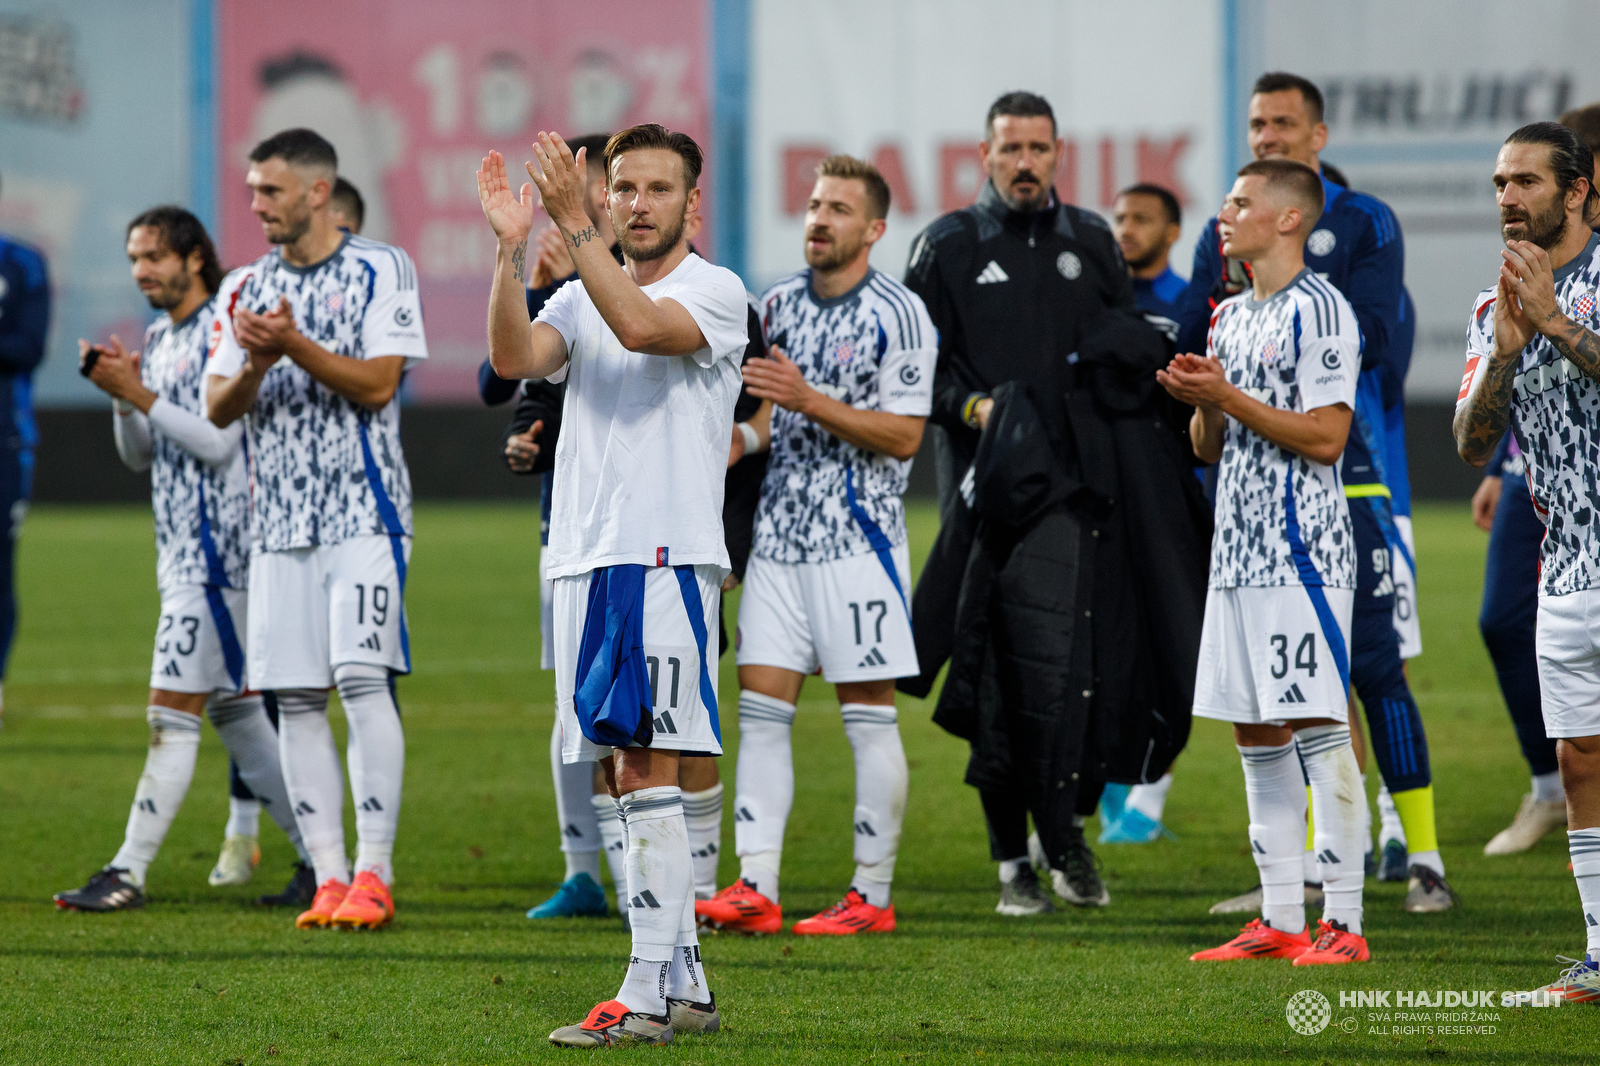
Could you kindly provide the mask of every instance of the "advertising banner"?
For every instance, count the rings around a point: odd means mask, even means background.
[[[1110,5],[1079,0],[1002,0],[980,5],[952,0],[885,0],[867,5],[840,0],[796,4],[777,0],[754,0],[751,111],[751,284],[759,287],[802,267],[803,214],[816,163],[829,152],[847,152],[874,160],[892,188],[889,230],[872,255],[875,267],[900,276],[914,235],[940,214],[971,203],[984,179],[977,152],[989,103],[1006,91],[1026,88],[1050,100],[1067,148],[1056,182],[1061,197],[1106,213],[1119,189],[1140,179],[1168,186],[1185,206],[1184,235],[1173,257],[1174,267],[1187,276],[1195,233],[1220,202],[1221,21],[1217,2],[1140,2]]]
[[[285,128],[308,125],[330,139],[339,153],[341,174],[357,185],[367,204],[365,235],[405,247],[417,265],[431,357],[409,376],[408,397],[421,401],[475,402],[475,371],[485,354],[485,308],[494,253],[493,237],[479,207],[474,174],[490,148],[502,150],[517,184],[537,130],[549,128],[574,137],[653,120],[692,135],[709,153],[702,188],[713,188],[707,77],[707,0],[600,0],[580,5],[553,0],[462,0],[445,6],[425,0],[350,0],[338,4],[293,0],[266,5],[240,0],[220,0],[220,126],[218,197],[223,259],[236,266],[267,250],[244,183],[248,152],[260,139]],[[708,247],[715,219],[707,197],[706,225],[696,244]]]

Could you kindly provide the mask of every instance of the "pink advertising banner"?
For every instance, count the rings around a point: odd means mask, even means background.
[[[316,129],[336,145],[342,173],[366,198],[365,235],[406,248],[418,267],[431,358],[410,375],[408,396],[430,402],[474,402],[476,369],[485,354],[485,304],[493,258],[493,237],[479,210],[474,173],[490,148],[504,152],[515,181],[536,131],[549,128],[571,137],[654,120],[693,136],[711,155],[701,187],[710,190],[715,161],[710,149],[709,0],[459,0],[444,4],[428,0],[284,0],[270,5],[224,0],[219,5],[220,130],[218,196],[222,259],[228,267],[247,262],[268,249],[250,206],[244,179],[250,147],[273,132],[301,125]],[[699,246],[709,248],[715,208],[709,202]]]

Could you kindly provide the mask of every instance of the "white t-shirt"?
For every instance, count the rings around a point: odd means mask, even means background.
[[[285,356],[266,373],[248,417],[252,539],[255,550],[278,551],[336,544],[358,535],[411,534],[411,487],[401,445],[399,392],[380,411],[373,411],[333,393]],[[409,256],[400,249],[351,234],[328,259],[303,269],[284,262],[277,249],[225,277],[219,293],[209,374],[226,378],[238,372],[247,358],[233,332],[232,311],[241,305],[262,314],[278,309],[280,297],[288,297],[299,332],[333,354],[359,359],[403,355],[407,368],[427,356],[416,274]]]
[[[741,385],[740,359],[749,342],[746,290],[736,274],[691,254],[665,278],[641,289],[651,299],[671,298],[690,312],[709,346],[686,357],[647,355],[625,350],[600,315],[581,281],[563,286],[548,301],[536,319],[558,330],[567,344],[569,363],[548,380],[568,381],[556,454],[549,540],[545,556],[549,578],[577,575],[609,565],[729,564],[721,519],[734,405]]]
[[[1331,466],[1313,462],[1263,437],[1228,416],[1218,478],[1209,585],[1213,588],[1319,585],[1335,588],[1355,588],[1355,553],[1352,528],[1337,459]],[[1354,409],[1362,341],[1356,318],[1344,296],[1310,270],[1303,270],[1289,285],[1261,302],[1248,290],[1222,303],[1214,312],[1208,336],[1208,353],[1221,361],[1228,381],[1259,401],[1277,409],[1302,413],[1342,403]]]

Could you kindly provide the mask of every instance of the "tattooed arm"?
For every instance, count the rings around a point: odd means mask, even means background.
[[[1515,377],[1520,367],[1522,351],[1537,333],[1526,309],[1525,301],[1519,298],[1516,275],[1503,264],[1496,291],[1493,315],[1493,348],[1489,353],[1473,352],[1484,364],[1470,383],[1467,399],[1459,405],[1453,423],[1453,432],[1459,455],[1471,465],[1481,467],[1489,461],[1509,425],[1511,396]]]
[[[651,299],[623,267],[618,265],[583,207],[586,182],[585,149],[574,156],[560,137],[542,133],[534,147],[539,166],[528,165],[528,173],[538,187],[547,211],[561,230],[581,282],[602,317],[625,349],[634,353],[664,356],[688,356],[707,347],[706,339],[692,315],[680,303],[669,298]],[[681,237],[678,245],[661,258],[662,276],[687,255],[687,241]],[[628,197],[634,192],[620,176],[610,190],[612,196]],[[686,217],[693,216],[698,206],[699,189],[689,190]]]

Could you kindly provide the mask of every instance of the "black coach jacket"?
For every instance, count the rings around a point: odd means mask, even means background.
[[[1112,310],[1086,325],[1082,350],[1029,380],[1008,382],[994,389],[995,410],[914,592],[913,623],[922,675],[899,682],[901,691],[926,697],[946,660],[950,666],[933,720],[974,745],[966,781],[974,786],[1019,788],[1033,812],[1053,865],[1066,848],[1079,780],[1154,781],[1162,775],[1187,742],[1207,579],[1212,516],[1191,466],[1184,414],[1155,383],[1154,373],[1167,359],[1166,343],[1138,317]]]

